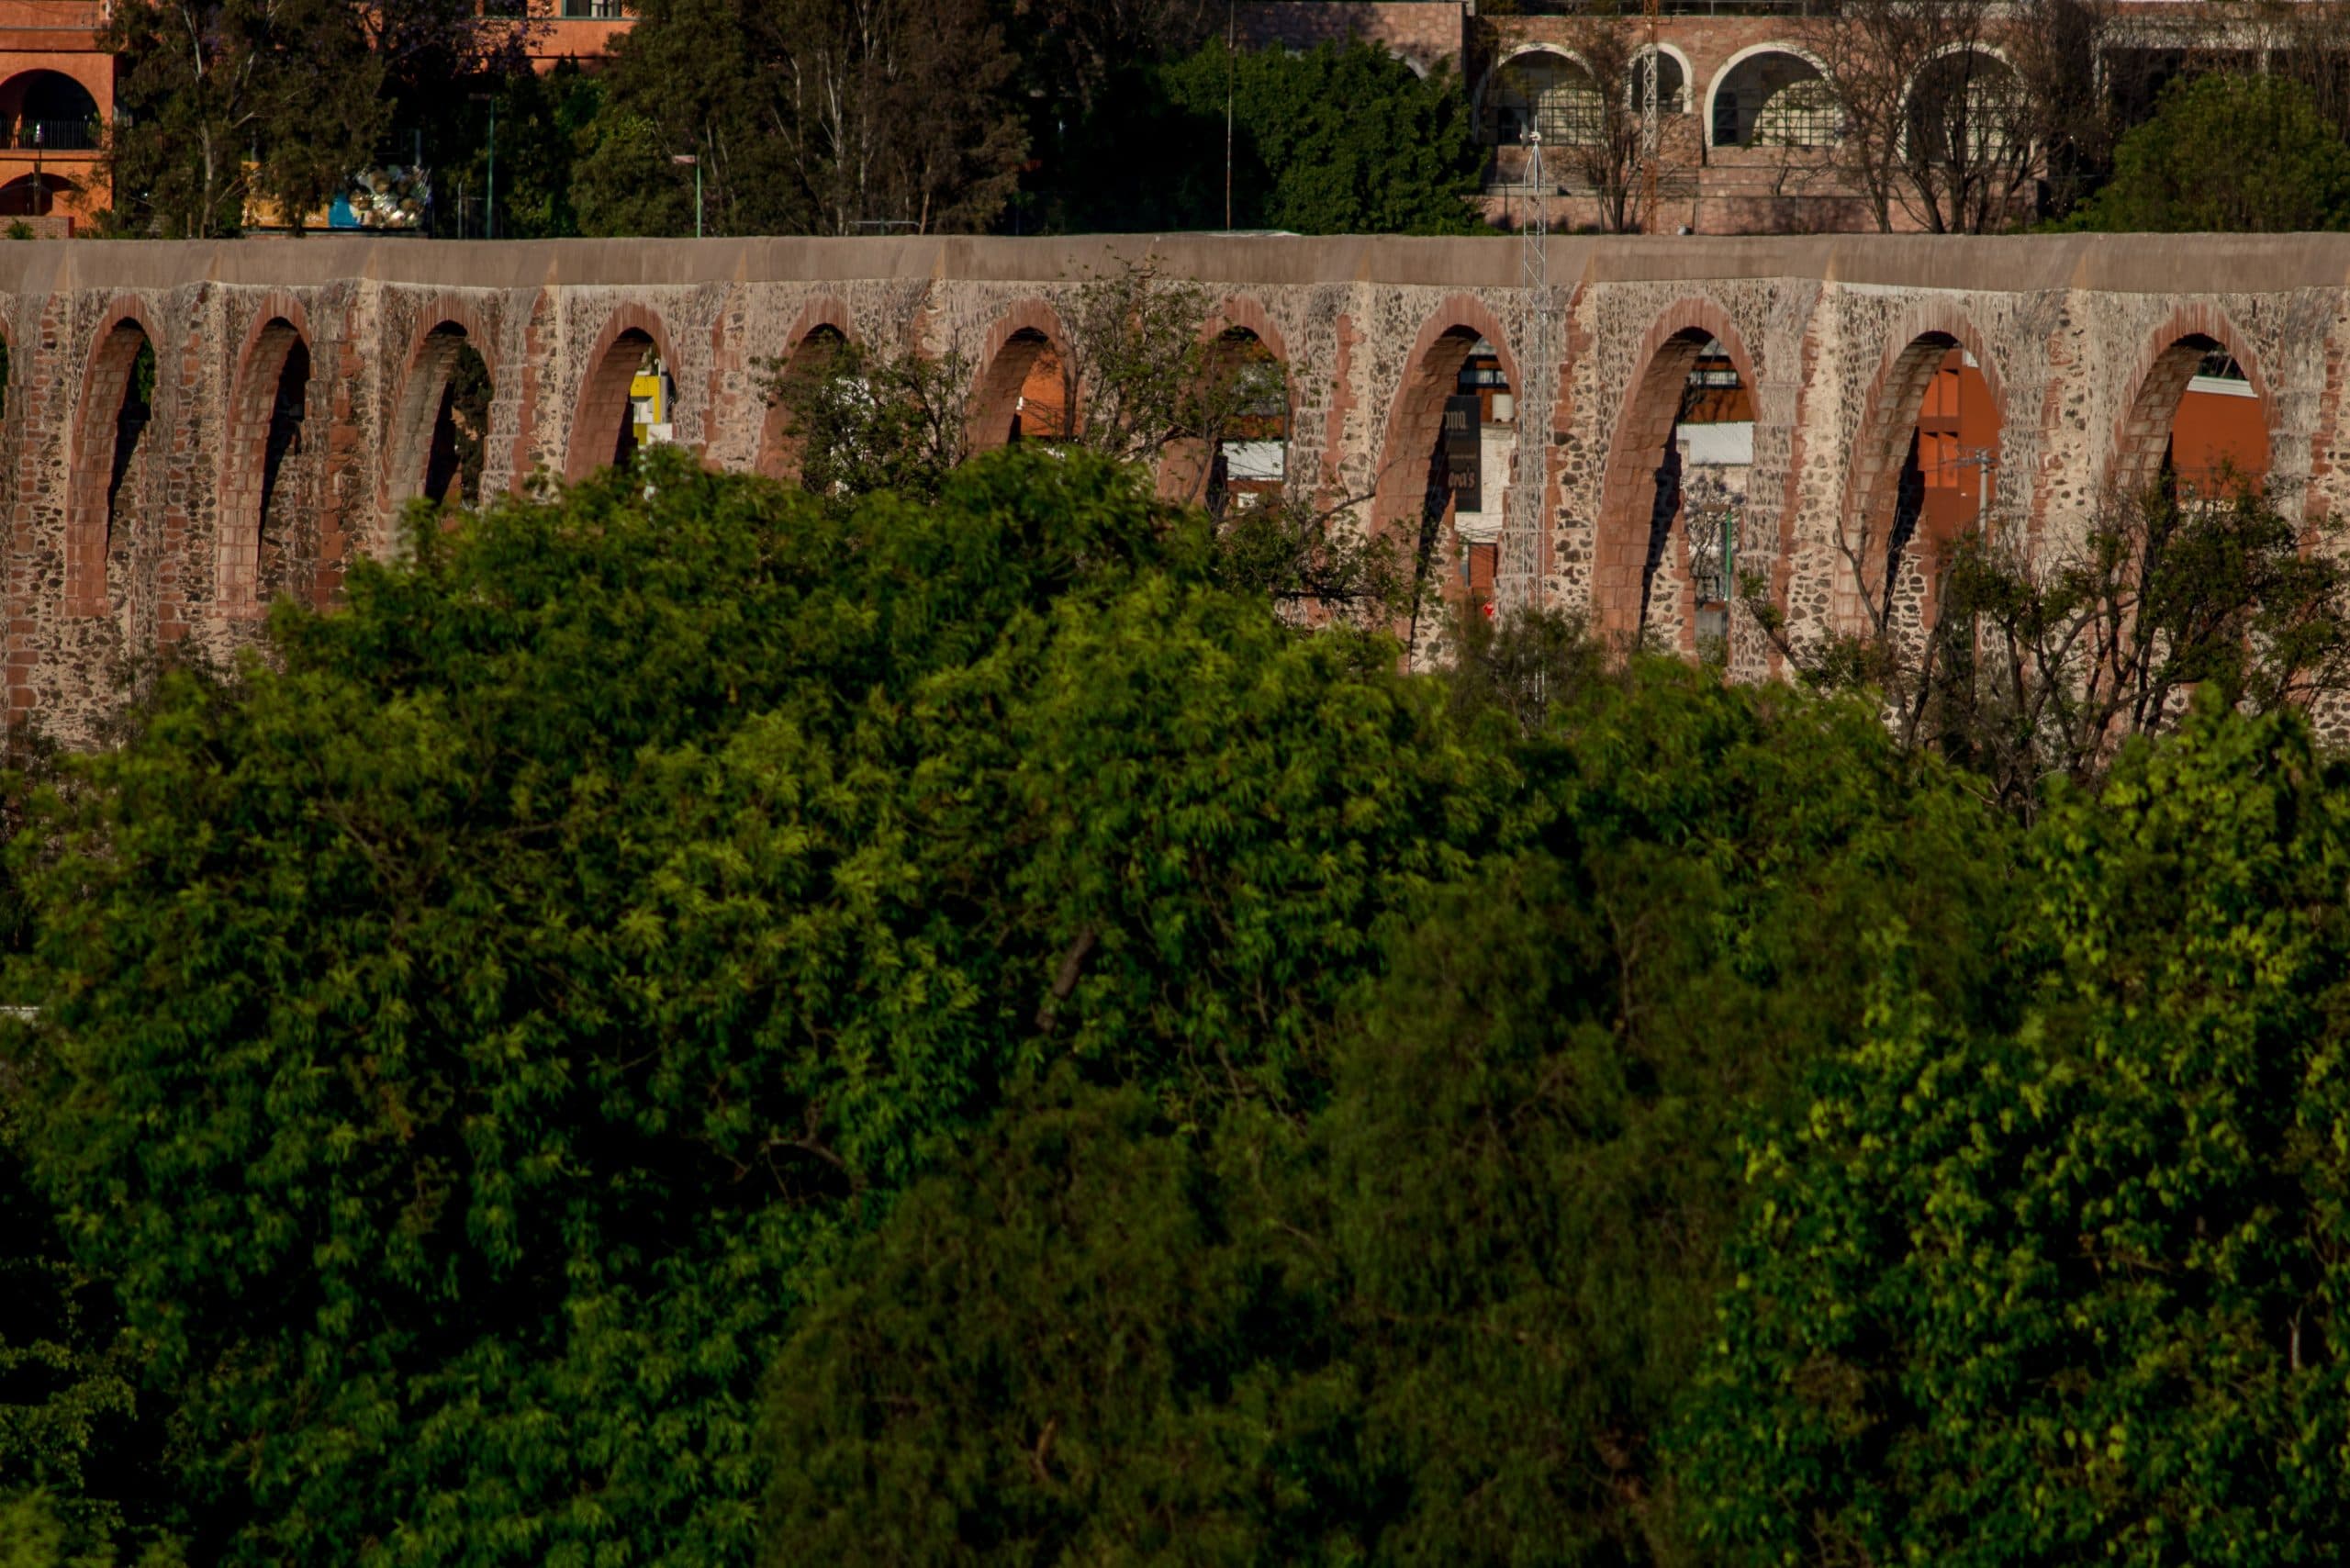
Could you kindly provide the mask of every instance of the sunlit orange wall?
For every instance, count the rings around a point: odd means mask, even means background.
[[[2189,390],[2182,398],[2172,429],[2172,463],[2180,481],[2203,487],[2215,483],[2231,466],[2241,475],[2264,478],[2268,467],[2268,443],[2262,402],[2256,398]]]
[[[1987,472],[1979,465],[1979,453],[1997,454],[1999,432],[1998,408],[1979,370],[1965,364],[1962,351],[1952,349],[1930,382],[1918,420],[1918,462],[1924,483],[1924,521],[1933,536],[1947,539],[1974,523],[1979,513],[1981,498],[1997,486],[1996,464]]]

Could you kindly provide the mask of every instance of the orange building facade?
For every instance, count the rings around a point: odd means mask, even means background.
[[[116,62],[97,42],[107,7],[92,0],[0,0],[0,230],[51,237],[68,236],[83,229],[110,202],[99,160],[104,130],[114,116]]]
[[[110,6],[106,0],[0,0],[0,231],[58,238],[90,232],[98,215],[112,205],[101,156],[105,129],[116,119],[117,62],[99,43]],[[633,24],[621,0],[529,0],[531,59],[543,73],[565,59],[589,61],[607,53],[614,38]]]

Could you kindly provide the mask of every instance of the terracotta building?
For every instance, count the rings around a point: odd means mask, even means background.
[[[113,115],[115,62],[96,45],[106,6],[92,0],[0,0],[0,226],[42,235],[70,235],[75,223],[108,205],[97,160],[102,130]]]
[[[111,201],[99,155],[104,129],[115,119],[116,62],[98,43],[109,7],[106,0],[0,0],[0,231],[15,227],[42,237],[66,237],[86,230]],[[592,60],[607,50],[613,37],[632,25],[621,0],[526,0],[533,24],[529,39],[532,59],[543,71],[563,59]]]

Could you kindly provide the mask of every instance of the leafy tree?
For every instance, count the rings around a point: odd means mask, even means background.
[[[1271,49],[1241,55],[1237,62],[1234,107],[1264,168],[1265,200],[1254,225],[1310,233],[1464,233],[1481,228],[1468,202],[1477,192],[1482,154],[1473,143],[1466,93],[1447,66],[1423,81],[1408,65],[1375,45],[1359,41],[1346,46],[1326,45],[1302,55]],[[1210,113],[1223,103],[1228,62],[1213,47],[1169,72],[1169,99],[1192,113]]]
[[[62,857],[25,870],[42,935],[24,976],[51,1055],[35,1165],[152,1355],[149,1374],[189,1439],[172,1452],[179,1522],[207,1562],[368,1561],[537,1562],[616,1552],[675,1562],[739,1561],[752,1542],[755,1383],[817,1266],[867,1207],[956,1146],[1015,1074],[1056,1058],[1199,1117],[1236,1095],[1290,1099],[1308,1075],[1316,1025],[1378,958],[1380,930],[1483,842],[1505,779],[1451,733],[1437,689],[1396,675],[1391,644],[1346,633],[1300,640],[1258,602],[1216,588],[1205,524],[1156,509],[1126,473],[1078,454],[1014,454],[958,469],[931,508],[881,496],[844,515],[771,486],[654,459],[550,502],[504,501],[453,533],[420,527],[408,565],[356,571],[335,616],[279,611],[278,659],[227,687],[173,675],[125,748],[76,765],[90,794],[41,807]]]
[[[610,223],[614,201],[660,202],[663,218],[679,210],[690,233],[690,169],[681,185],[678,169],[666,160],[629,162],[624,148],[598,144],[605,92],[600,75],[588,73],[566,59],[543,74],[528,69],[477,79],[486,102],[443,91],[425,135],[425,160],[431,165],[441,232],[479,237],[486,231],[490,111],[496,115],[496,230],[500,238],[566,238],[582,232],[581,206],[598,202]]]
[[[874,346],[840,340],[816,346],[807,356],[767,366],[766,396],[781,409],[805,489],[849,507],[875,492],[887,491],[919,499],[934,499],[969,454],[968,393],[972,373],[968,361],[957,351],[933,356],[905,347]]]
[[[1244,1564],[1348,1560],[1339,1546],[1362,1507],[1327,1449],[1343,1444],[1354,1394],[1313,1290],[1311,1259],[1291,1248],[1250,1184],[1214,1169],[1243,1151],[1154,1114],[1144,1095],[1062,1085],[1022,1105],[950,1171],[921,1182],[900,1201],[887,1225],[831,1275],[777,1362],[768,1413],[771,1446],[767,1562],[857,1564],[955,1560],[1172,1562]]]
[[[2077,227],[2106,231],[2185,231],[2276,232],[2342,229],[2350,225],[2350,150],[2340,130],[2319,113],[2310,89],[2287,76],[2211,75],[2176,79],[2163,93],[2154,118],[2125,135],[2116,149],[2112,180],[2079,215]]]
[[[690,170],[679,171],[666,147],[660,123],[607,100],[581,129],[570,196],[582,233],[600,236],[691,234],[694,216]]]
[[[157,1445],[158,1425],[140,1406],[138,1347],[127,1337],[106,1282],[74,1262],[57,1214],[27,1177],[25,1139],[27,1078],[38,1069],[13,1025],[13,1040],[0,1049],[0,1564],[35,1568],[103,1561],[152,1524],[160,1501],[151,1474],[142,1470]]]
[[[112,8],[101,35],[102,46],[117,56],[118,121],[106,153],[118,227],[184,239],[235,233],[250,196],[273,203],[292,221],[324,206],[353,173],[370,163],[388,122],[383,57],[371,50],[362,10],[337,0],[193,0],[185,5],[125,0]]]
[[[617,39],[601,76],[605,95],[600,111],[582,133],[576,199],[586,231],[603,234],[691,234],[695,169],[673,162],[681,155],[699,160],[707,231],[721,234],[807,231],[815,215],[789,162],[776,116],[771,32],[766,8],[729,0],[649,0],[628,32]]]
[[[854,233],[875,224],[930,232],[983,230],[1004,205],[1024,153],[1024,138],[1008,90],[1014,63],[983,0],[790,0],[782,5],[752,5],[741,0],[650,0],[615,50],[607,72],[613,124],[592,132],[597,150],[581,163],[598,187],[580,200],[583,216],[597,232],[690,232],[691,174],[667,162],[682,154],[700,159],[708,229],[720,233],[800,232]],[[682,226],[669,196],[655,207],[612,199],[651,176],[687,194]]]
[[[1390,625],[1404,615],[1417,588],[1390,541],[1366,539],[1301,488],[1248,509],[1229,508],[1215,487],[1214,456],[1225,441],[1268,405],[1286,410],[1290,398],[1286,368],[1246,334],[1202,335],[1214,301],[1199,284],[1166,278],[1146,263],[1125,263],[1088,279],[1067,304],[1067,352],[1057,358],[1061,408],[1071,410],[1058,434],[1028,436],[1058,449],[1084,449],[1136,470],[1166,498],[1206,505],[1218,522],[1219,578],[1228,586],[1297,610],[1344,614],[1362,625]],[[840,506],[879,489],[931,498],[970,453],[972,366],[957,349],[933,356],[914,347],[834,342],[765,365],[763,394],[780,409],[802,485]]]
[[[1013,1106],[951,1172],[919,1187],[836,1266],[778,1361],[768,1407],[772,1550],[851,1562],[947,1560],[961,1543],[1028,1562],[1166,1557],[1205,1562],[1613,1562],[1669,1558],[1678,1529],[1651,1449],[1710,1332],[1718,1250],[1742,1199],[1731,1131],[1760,1107],[1780,1107],[1818,1055],[1861,1037],[1871,949],[1811,934],[1873,932],[1908,917],[1919,969],[1964,991],[1998,996],[1983,935],[1998,927],[2000,828],[1934,773],[1915,774],[1866,710],[1722,688],[1707,675],[1655,665],[1566,698],[1556,729],[1510,756],[1528,821],[1435,896],[1422,922],[1391,927],[1380,980],[1346,1010],[1305,1115],[1236,1097],[1163,1116],[1135,1097],[1091,1101],[1059,1085]]]
[[[1890,933],[1866,1043],[1833,1060],[1807,1113],[1747,1150],[1757,1199],[1736,1247],[1718,1343],[1685,1427],[1685,1493],[1700,1508],[1710,1552],[1728,1562],[1927,1561],[1950,1564],[2325,1561],[2350,1528],[2339,1464],[2350,1421],[2343,1368],[2345,1103],[2338,1064],[2345,964],[2344,779],[2293,716],[2242,721],[2206,697],[2184,734],[2163,745],[2135,745],[2098,799],[2074,794],[2037,836],[2025,942],[2042,972],[2014,1028],[1988,1030],[1955,1012]]]
[[[1220,39],[1185,59],[1133,71],[1102,97],[1092,119],[1070,126],[1056,148],[1045,207],[1053,226],[1072,230],[1219,229],[1226,227],[1225,153],[1227,94],[1234,119],[1231,226],[1310,232],[1463,233],[1480,228],[1472,209],[1482,163],[1462,85],[1447,69],[1424,81],[1386,50],[1371,44],[1326,45],[1302,55],[1273,49],[1230,55]]]
[[[1881,693],[1906,744],[1935,749],[1980,777],[1997,799],[2030,815],[2052,778],[2086,785],[2102,774],[2122,736],[2164,733],[2177,722],[2194,689],[2209,684],[2232,706],[2256,713],[2299,707],[2350,689],[2350,569],[2329,552],[2305,551],[2302,530],[2255,484],[2236,476],[2206,496],[2184,495],[2167,479],[2137,495],[2103,497],[2077,543],[2027,554],[2009,531],[1980,530],[1959,539],[1939,567],[1937,620],[1928,632],[1896,622],[1893,594],[1901,556],[1867,532],[1846,543],[1847,562],[1869,585],[1870,632],[1796,648],[1758,580],[1741,587],[1746,606],[1808,681],[1830,689],[1863,688]]]

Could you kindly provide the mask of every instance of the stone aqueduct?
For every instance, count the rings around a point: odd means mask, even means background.
[[[868,339],[912,330],[974,360],[976,408],[997,420],[1020,383],[1011,363],[1058,335],[1069,294],[1118,253],[1210,285],[1225,328],[1247,329],[1290,368],[1289,475],[1327,502],[1360,497],[1374,527],[1418,519],[1444,396],[1477,340],[1492,343],[1518,395],[1517,426],[1547,436],[1540,525],[1505,541],[1499,588],[1686,642],[1693,615],[1684,545],[1653,530],[1658,461],[1699,345],[1718,339],[1751,394],[1754,420],[1742,552],[1768,575],[1798,634],[1833,625],[1855,610],[1849,539],[1893,506],[1893,484],[1927,379],[1953,345],[1974,357],[2001,411],[1992,513],[2041,546],[2076,528],[2103,486],[2150,473],[2188,378],[2215,345],[2237,359],[2261,404],[2275,490],[2316,524],[2350,503],[2343,383],[2350,366],[2350,238],[1827,238],[1552,241],[1553,364],[1517,364],[1530,303],[1513,241],[1248,237],[1046,240],[585,241],[482,244],[320,240],[189,244],[20,243],[0,247],[0,328],[9,365],[0,448],[6,468],[7,700],[11,716],[73,736],[118,691],[121,670],[175,644],[223,651],[253,635],[266,599],[278,591],[330,603],[351,559],[391,547],[402,503],[420,491],[457,342],[478,352],[493,382],[480,492],[515,489],[538,472],[576,479],[613,455],[632,375],[649,343],[673,373],[675,438],[717,467],[774,470],[787,460],[759,370],[823,329]],[[1733,666],[1759,674],[1768,659],[1751,628],[1732,628]],[[142,343],[152,350],[153,388],[129,388]]]

